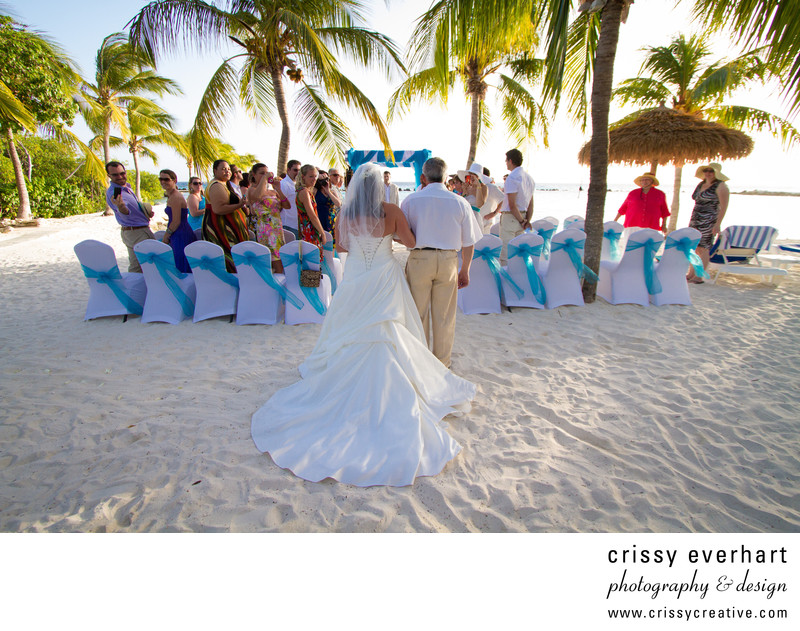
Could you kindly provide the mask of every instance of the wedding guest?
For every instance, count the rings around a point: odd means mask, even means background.
[[[186,199],[188,207],[188,222],[193,231],[201,228],[206,205],[206,201],[200,178],[196,177],[191,177],[189,183],[189,193]]]
[[[624,228],[650,228],[662,231],[665,235],[667,231],[667,218],[670,214],[667,204],[665,193],[655,187],[659,185],[659,181],[653,173],[647,172],[634,179],[634,183],[638,188],[633,190],[629,193],[619,209],[614,221],[618,221],[621,216],[625,216]]]
[[[172,248],[176,268],[181,272],[188,273],[192,271],[184,252],[185,247],[196,240],[195,234],[188,222],[188,206],[187,201],[177,187],[177,176],[173,170],[163,169],[159,175],[159,182],[164,191],[167,198],[167,205],[165,209],[169,222],[162,241]]]
[[[154,214],[152,210],[148,210],[139,200],[127,182],[125,167],[119,161],[111,161],[106,164],[106,171],[111,181],[110,185],[106,192],[106,202],[108,207],[114,209],[114,215],[121,228],[121,240],[128,250],[129,260],[128,272],[141,273],[141,267],[133,249],[136,244],[147,239],[153,239],[154,235],[150,229],[149,223]]]
[[[287,164],[287,171],[285,176],[280,183],[281,189],[284,195],[290,201],[290,207],[283,210],[281,216],[283,227],[290,232],[297,238],[299,238],[298,227],[298,213],[296,205],[296,198],[297,190],[295,181],[300,171],[300,161],[296,160],[289,160]]]
[[[300,169],[296,186],[297,195],[295,201],[297,209],[298,225],[298,231],[302,240],[317,245],[320,249],[320,256],[322,256],[322,247],[327,240],[322,225],[318,216],[315,198],[315,185],[318,178],[318,171],[313,165],[307,164]]]
[[[383,201],[399,206],[399,190],[396,184],[391,181],[391,173],[387,169],[383,174],[385,189],[385,197]]]
[[[336,215],[341,204],[340,200],[333,191],[330,185],[330,176],[324,171],[319,171],[319,175],[315,187],[315,200],[317,207],[318,216],[323,227],[327,232],[333,234],[335,225]]]
[[[214,178],[207,187],[207,201],[203,225],[203,236],[205,240],[215,243],[221,246],[225,254],[226,267],[230,273],[236,271],[231,254],[231,246],[249,239],[243,208],[246,202],[239,197],[230,185],[231,171],[227,161],[219,159],[215,161],[213,167]]]
[[[704,269],[708,267],[709,261],[709,251],[715,237],[720,231],[721,224],[727,210],[729,199],[729,190],[725,182],[730,179],[721,172],[721,166],[718,162],[698,167],[695,176],[702,179],[692,194],[695,204],[690,220],[689,226],[701,231],[701,238],[696,252],[703,262]],[[690,283],[699,284],[705,282],[694,273],[694,269],[690,268],[687,278]]]
[[[283,208],[290,208],[290,204],[287,198],[283,195],[279,182],[263,163],[256,163],[252,169],[252,183],[248,190],[248,200],[250,204],[252,214],[256,220],[255,234],[257,242],[270,248],[273,273],[283,273],[283,268],[279,256],[279,250],[284,244],[283,225],[281,219],[281,212]]]

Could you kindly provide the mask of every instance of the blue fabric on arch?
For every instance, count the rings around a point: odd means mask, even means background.
[[[415,171],[416,186],[421,185],[422,164],[432,156],[432,151],[425,149],[414,151],[394,151],[391,159],[387,159],[384,150],[356,150],[352,147],[347,154],[347,162],[354,171],[363,164],[368,162],[372,162],[390,167],[396,167],[400,166],[413,167]]]

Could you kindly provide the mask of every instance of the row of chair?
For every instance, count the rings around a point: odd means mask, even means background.
[[[343,269],[341,261],[333,256],[332,248],[324,250],[322,259],[316,245],[302,241],[293,241],[284,245],[279,252],[285,274],[272,274],[270,249],[256,242],[248,241],[234,245],[230,251],[238,272],[230,273],[226,270],[224,252],[220,246],[206,241],[197,241],[186,246],[184,251],[192,269],[192,274],[180,273],[175,266],[172,249],[161,241],[150,239],[136,244],[134,250],[141,264],[142,274],[120,272],[113,249],[109,245],[93,240],[82,241],[74,248],[90,287],[85,320],[115,315],[139,314],[143,322],[164,322],[175,324],[189,318],[196,322],[211,318],[235,315],[237,324],[274,324],[284,321],[288,324],[322,321],[336,285],[341,282]],[[302,269],[323,270],[320,287],[301,287],[300,274]]]
[[[682,228],[665,237],[657,230],[643,229],[632,233],[624,244],[620,244],[621,257],[615,252],[602,259],[598,277],[584,265],[583,258],[586,233],[571,226],[552,236],[549,246],[549,256],[545,257],[545,239],[541,234],[531,233],[519,235],[508,243],[508,265],[502,268],[498,262],[502,241],[495,235],[485,235],[475,246],[475,252],[470,272],[470,284],[458,292],[458,305],[465,314],[501,312],[501,305],[551,309],[565,305],[583,305],[582,280],[587,277],[597,281],[597,294],[612,304],[630,303],[642,305],[691,304],[686,277],[687,270],[690,264],[700,273],[702,263],[694,251],[701,235],[694,228]],[[656,256],[663,243],[664,252],[659,261]]]

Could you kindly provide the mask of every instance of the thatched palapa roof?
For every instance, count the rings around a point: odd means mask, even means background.
[[[633,121],[623,124],[609,132],[609,162],[645,165],[653,163],[686,163],[707,162],[716,159],[737,159],[750,155],[754,144],[752,139],[744,133],[714,122],[705,120],[697,116],[666,108],[662,106],[646,112]],[[579,152],[578,159],[581,164],[589,164],[591,143],[587,142]]]

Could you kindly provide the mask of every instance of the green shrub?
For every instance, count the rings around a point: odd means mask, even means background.
[[[28,183],[28,193],[31,207],[32,216],[43,218],[59,218],[92,212],[96,210],[79,186],[75,183],[54,178],[35,178]],[[15,218],[19,203],[19,198],[15,183],[4,183],[0,184],[0,215],[4,218]]]

